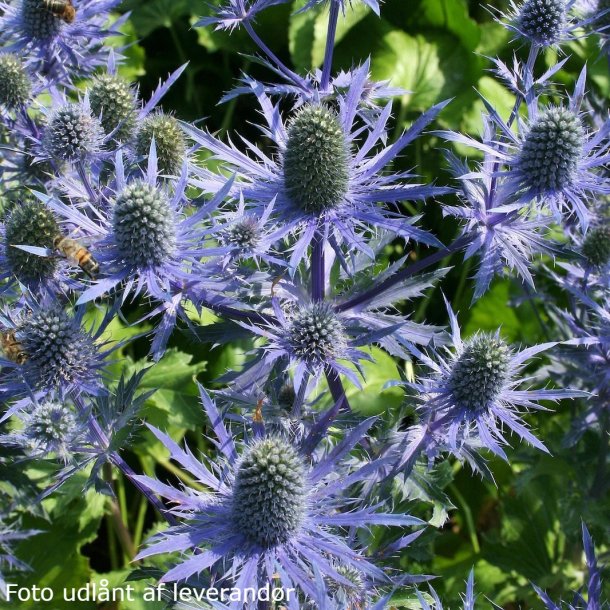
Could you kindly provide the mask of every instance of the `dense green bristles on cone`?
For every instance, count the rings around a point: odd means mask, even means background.
[[[175,175],[179,175],[183,163],[186,157],[186,144],[184,135],[177,120],[172,116],[161,114],[157,114],[148,117],[144,120],[138,132],[136,140],[136,153],[142,157],[146,157],[149,153],[153,137],[155,141],[158,163],[158,168],[161,173]]]
[[[24,69],[22,62],[14,54],[0,54],[0,103],[9,108],[14,108],[24,105],[29,99],[31,92],[31,83],[29,78]]]
[[[51,210],[39,201],[28,200],[14,203],[12,210],[7,219],[5,228],[6,254],[12,273],[21,281],[36,281],[51,277],[57,267],[57,259],[50,257],[43,257],[28,253],[12,246],[17,245],[26,245],[52,249],[54,239],[60,232],[59,226]]]
[[[142,180],[136,180],[127,185],[118,195],[115,201],[113,211],[113,228],[118,250],[129,263],[142,267],[159,265],[166,261],[174,252],[176,243],[175,221],[174,214],[167,197],[164,192]]]
[[[542,46],[547,46],[555,44],[560,41],[563,30],[566,24],[567,16],[567,6],[565,0],[526,0],[522,6],[518,18],[518,27],[528,39]]]
[[[21,7],[21,14],[23,26],[27,35],[35,39],[47,39],[57,35],[64,24],[62,20],[56,16],[44,6],[43,0],[22,0]]]
[[[100,118],[104,133],[108,135],[114,131],[113,138],[120,142],[127,142],[134,134],[136,122],[136,108],[135,97],[129,83],[124,79],[115,75],[105,74],[97,77],[90,89],[89,96],[92,112],[96,116]]]
[[[257,442],[248,449],[237,470],[233,493],[232,513],[238,530],[248,539],[266,549],[288,541],[301,525],[305,513],[307,492],[303,459],[288,442],[279,437],[271,437]]]
[[[313,366],[326,365],[330,359],[342,358],[347,347],[347,340],[344,327],[330,305],[325,302],[316,302],[299,309],[292,318],[287,334],[287,339],[291,351],[295,356]]]
[[[580,117],[570,110],[563,108],[549,108],[540,114],[531,127],[524,141],[519,161],[519,165],[528,187],[538,192],[555,191],[569,186],[573,181],[577,172],[579,160],[582,154],[585,137],[585,132]]]
[[[583,243],[581,251],[587,262],[593,266],[601,267],[610,262],[610,226],[600,226],[589,230]]]
[[[494,335],[486,334],[480,334],[471,339],[465,346],[463,351],[454,364],[449,383],[454,398],[458,405],[472,410],[485,409],[501,393],[509,370],[510,350],[506,343],[500,338]]]
[[[318,214],[341,204],[348,191],[350,172],[350,155],[349,144],[336,114],[326,107],[318,105],[309,105],[299,111],[288,128],[288,136],[283,162],[284,181],[287,192],[292,202],[304,212]]]

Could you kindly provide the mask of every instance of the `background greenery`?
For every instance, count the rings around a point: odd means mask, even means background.
[[[495,482],[480,479],[457,463],[445,463],[434,471],[432,487],[419,476],[402,492],[410,498],[404,505],[440,528],[431,527],[400,560],[405,571],[440,575],[434,585],[454,609],[469,570],[474,565],[478,591],[508,610],[542,607],[532,594],[530,580],[564,597],[584,581],[580,530],[581,518],[588,524],[603,558],[607,547],[609,498],[593,484],[598,471],[607,466],[600,456],[600,438],[588,432],[576,448],[567,450],[562,443],[577,405],[565,402],[555,414],[539,416],[532,422],[553,452],[552,458],[521,446],[511,453],[511,466],[493,460]],[[524,53],[476,0],[385,0],[381,20],[356,1],[339,26],[335,68],[348,69],[370,55],[373,77],[410,91],[397,99],[394,112],[396,134],[433,103],[453,96],[454,102],[442,113],[439,126],[479,134],[483,107],[476,91],[487,97],[505,117],[515,100],[491,73],[489,57],[498,56],[508,63],[514,51]],[[204,3],[187,0],[126,0],[122,7],[133,15],[116,45],[130,44],[125,74],[138,82],[145,100],[161,78],[188,60],[189,68],[165,99],[164,108],[184,120],[201,120],[208,129],[223,134],[234,130],[258,138],[252,123],[258,118],[255,98],[243,96],[220,106],[218,101],[244,71],[266,82],[274,76],[251,59],[255,48],[243,32],[228,34],[191,26],[207,9]],[[19,556],[31,563],[34,571],[21,577],[21,583],[53,586],[55,591],[108,577],[111,586],[121,584],[133,568],[129,549],[121,545],[109,500],[91,491],[82,496],[85,474],[81,474],[24,519],[25,524],[44,531],[19,547]],[[209,388],[221,372],[241,364],[247,343],[214,348],[211,328],[208,342],[198,343],[184,333],[174,335],[168,355],[145,376],[143,389],[160,388],[141,412],[142,419],[168,430],[175,439],[185,436],[192,447],[206,452],[205,424],[196,395],[195,377]],[[488,294],[472,305],[471,266],[455,256],[442,264],[455,266],[441,284],[468,335],[479,329],[495,330],[500,322],[504,336],[520,345],[546,340],[549,319],[542,300],[528,299],[520,285],[508,280],[496,281]],[[268,10],[258,19],[256,30],[282,58],[302,72],[321,66],[327,19],[326,10],[295,14],[298,3]],[[351,396],[360,414],[396,412],[403,400],[400,393],[381,389],[385,381],[396,376],[392,359],[378,352],[377,365],[368,367],[366,391]],[[121,477],[114,480],[118,508],[136,546],[160,525],[144,500]],[[588,62],[596,94],[607,100],[609,87],[606,62],[597,60],[596,40],[585,40],[569,45],[570,60],[555,79],[559,86],[571,86],[584,61]],[[138,472],[193,483],[167,460],[166,452],[149,433],[138,431],[127,459]],[[437,139],[427,134],[400,161],[440,184],[448,183]],[[416,319],[441,324],[447,323],[439,287],[404,309]],[[117,374],[146,366],[147,340],[138,340],[126,348],[112,368]],[[2,485],[33,499],[37,490],[27,482],[22,465],[0,464]],[[439,202],[426,204],[424,222],[447,244],[456,232],[455,222],[443,219]],[[56,609],[93,610],[96,604],[56,604]],[[112,332],[115,339],[136,331],[116,322]],[[156,604],[139,602],[121,606],[127,610],[154,609]],[[28,475],[42,482],[48,473],[39,465]],[[416,607],[405,593],[395,602],[398,607]],[[402,254],[398,245],[386,251],[388,259]],[[200,322],[209,326],[216,320],[207,313]],[[551,64],[556,58],[550,53],[540,61]],[[506,8],[507,2],[495,2],[497,8]],[[413,259],[425,253],[417,250],[411,253]],[[373,544],[382,531],[371,533]],[[482,598],[481,608],[491,606]]]

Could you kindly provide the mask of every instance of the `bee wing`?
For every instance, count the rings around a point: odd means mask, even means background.
[[[11,246],[32,254],[39,256],[48,257],[56,255],[53,250],[46,248],[33,246],[23,245],[19,245],[11,244]]]

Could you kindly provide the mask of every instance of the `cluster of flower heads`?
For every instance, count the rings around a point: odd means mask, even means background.
[[[256,14],[285,0],[231,0],[197,25],[246,29],[280,83],[264,84],[246,76],[228,96],[254,94],[262,110],[261,143],[242,138],[225,139],[161,111],[158,104],[186,67],[177,68],[146,102],[121,73],[121,51],[104,43],[126,17],[108,25],[116,0],[21,0],[0,6],[1,193],[0,244],[1,347],[0,398],[8,405],[1,418],[16,424],[0,440],[30,459],[58,458],[62,468],[46,496],[76,472],[92,466],[88,484],[111,494],[99,473],[106,464],[118,468],[159,510],[171,527],[153,537],[137,559],[157,554],[181,554],[162,580],[228,584],[245,589],[273,582],[297,591],[288,608],[384,607],[396,587],[427,581],[428,577],[397,575],[387,564],[423,532],[398,533],[391,544],[371,552],[362,541],[372,526],[420,527],[424,521],[391,508],[390,498],[377,499],[391,477],[408,476],[418,459],[431,465],[449,454],[485,471],[484,451],[508,460],[509,433],[546,452],[527,419],[529,412],[547,410],[542,402],[597,395],[581,426],[608,425],[608,404],[610,227],[604,198],[610,195],[610,120],[588,100],[585,68],[570,94],[553,96],[552,80],[566,60],[534,77],[539,53],[595,31],[606,45],[607,7],[564,0],[525,0],[497,18],[530,48],[526,63],[494,61],[494,70],[516,96],[513,112],[504,120],[486,99],[481,140],[449,131],[435,132],[446,141],[474,147],[483,157],[475,168],[446,152],[455,187],[424,183],[414,171],[401,169],[400,158],[449,103],[436,103],[395,138],[390,137],[394,88],[371,79],[369,63],[332,75],[333,39],[338,21],[352,3],[332,0],[323,70],[301,76],[285,65],[255,33]],[[150,430],[198,486],[178,489],[151,477],[135,474],[120,455],[147,394],[136,394],[142,373],[115,384],[106,371],[120,349],[108,329],[133,303],[147,311],[139,321],[152,325],[151,359],[161,359],[177,324],[210,344],[246,337],[253,346],[242,369],[223,376],[229,387],[216,393],[219,406],[201,387],[201,397],[218,455],[197,457],[155,427]],[[421,322],[400,310],[440,282],[448,269],[428,269],[454,252],[479,259],[473,298],[481,298],[497,275],[514,273],[533,291],[536,272],[544,273],[568,291],[583,312],[554,314],[565,336],[535,346],[511,346],[499,331],[463,338],[456,316],[448,303],[450,331]],[[396,427],[388,442],[369,442],[376,420],[359,421],[350,408],[346,386],[362,387],[374,347],[394,358],[415,363],[415,377],[401,380],[389,370],[387,384],[402,387],[417,417],[412,426]],[[460,220],[459,238],[447,246],[421,224],[422,214],[405,214],[405,201],[423,205],[443,196],[443,212]],[[562,344],[554,367],[588,372],[588,378],[566,385],[567,374],[557,375],[557,387],[532,388],[531,361]],[[377,264],[384,246],[397,241],[422,252],[415,264],[406,256],[381,269]],[[193,314],[208,308],[231,323],[215,334],[197,326]],[[533,256],[571,253],[555,276]],[[587,533],[585,540],[592,582],[598,578]],[[463,610],[474,609],[473,579],[469,580]],[[0,548],[16,534],[0,531]],[[377,0],[363,0],[376,14],[381,9]],[[562,229],[563,244],[549,237]],[[558,608],[541,592],[549,610]],[[600,597],[593,583],[588,598]],[[419,592],[422,610],[431,606]]]

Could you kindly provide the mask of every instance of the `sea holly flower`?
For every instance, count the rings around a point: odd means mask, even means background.
[[[542,206],[547,205],[558,219],[575,216],[583,229],[587,228],[591,215],[586,201],[597,196],[610,194],[610,182],[602,170],[610,159],[608,151],[608,137],[610,133],[610,120],[606,120],[595,132],[586,129],[585,118],[580,109],[585,91],[586,69],[583,69],[567,104],[556,106],[539,107],[539,100],[534,95],[528,104],[529,121],[526,125],[519,120],[519,131],[516,135],[492,108],[488,106],[492,119],[505,139],[493,148],[476,140],[450,132],[442,132],[447,139],[468,145],[487,153],[506,169],[497,171],[497,176],[505,179],[513,189],[520,192],[520,201],[524,205],[534,202]]]
[[[422,522],[410,516],[378,512],[378,507],[353,508],[353,501],[343,495],[349,487],[368,475],[375,464],[351,472],[345,458],[373,422],[368,420],[346,435],[345,439],[333,450],[310,461],[294,446],[280,436],[259,436],[237,444],[224,425],[214,404],[202,389],[202,399],[217,438],[218,457],[200,462],[190,451],[182,449],[164,433],[151,427],[154,434],[169,450],[172,458],[210,491],[198,492],[187,487],[177,489],[146,476],[136,477],[139,482],[174,503],[170,511],[181,523],[154,536],[149,542],[149,547],[139,553],[138,559],[162,553],[197,550],[192,556],[183,559],[162,578],[164,582],[186,580],[209,569],[214,569],[222,580],[241,590],[251,587],[258,588],[276,580],[283,589],[296,588],[298,592],[287,604],[290,609],[301,607],[299,600],[309,599],[321,603],[328,598],[328,580],[347,587],[351,583],[334,567],[339,564],[352,568],[371,580],[390,584],[390,579],[361,552],[352,548],[337,528],[357,528],[378,525],[413,526]]]
[[[101,277],[80,296],[79,303],[85,303],[124,283],[122,300],[144,294],[162,300],[174,294],[176,288],[189,281],[191,269],[200,267],[199,259],[207,254],[201,243],[200,223],[225,195],[222,190],[217,198],[190,215],[185,213],[188,202],[185,195],[187,176],[185,168],[179,181],[172,186],[158,183],[156,148],[152,143],[146,174],[127,176],[121,151],[116,153],[115,166],[115,192],[110,195],[101,210],[91,210],[91,215],[55,200],[49,200],[49,204],[59,216],[79,227],[94,241],[95,255],[103,272]]]
[[[173,116],[155,112],[144,119],[138,129],[135,141],[135,152],[138,157],[147,157],[154,138],[156,146],[157,161],[160,174],[178,175],[186,159],[186,143],[184,135],[179,123]]]
[[[116,74],[106,73],[96,75],[89,89],[89,97],[92,114],[100,119],[102,128],[106,136],[110,136],[115,142],[127,142],[133,137],[136,128],[137,108],[137,94],[132,88],[129,82]]]
[[[480,262],[475,275],[475,287],[473,299],[477,299],[484,294],[495,276],[504,274],[505,267],[518,274],[524,282],[534,287],[534,280],[530,270],[531,260],[535,254],[551,252],[552,246],[541,233],[548,227],[549,219],[543,215],[533,217],[523,210],[510,181],[494,175],[496,163],[493,153],[488,152],[493,148],[493,129],[487,120],[482,144],[487,147],[484,160],[474,172],[463,162],[450,152],[446,155],[451,171],[455,178],[461,181],[460,198],[464,204],[460,206],[444,205],[444,213],[465,221],[461,231],[465,249],[465,259],[478,255]]]
[[[439,332],[439,328],[416,323],[386,311],[396,301],[419,296],[445,273],[441,270],[435,274],[428,274],[406,282],[399,283],[390,294],[383,293],[350,305],[353,292],[347,292],[333,300],[313,301],[302,287],[283,281],[277,284],[278,297],[271,298],[273,316],[258,324],[243,322],[239,324],[266,340],[254,357],[233,380],[236,387],[241,390],[264,383],[274,368],[288,369],[294,372],[294,385],[297,392],[310,376],[328,373],[343,375],[359,388],[360,383],[357,371],[362,373],[361,362],[373,359],[363,347],[378,344],[393,356],[409,359],[412,344],[428,345]],[[393,273],[391,268],[375,279],[380,282]]]
[[[54,242],[61,233],[60,223],[51,209],[43,203],[35,199],[25,197],[16,201],[0,226],[0,278],[4,280],[0,294],[19,294],[24,288],[35,295],[65,293],[70,289],[76,289],[81,284],[70,278],[70,268],[66,260],[54,252]],[[26,251],[18,246],[28,246],[41,249],[50,256],[41,257]]]
[[[111,307],[96,330],[88,330],[83,326],[84,308],[78,306],[71,314],[58,302],[46,297],[37,301],[30,297],[21,305],[12,307],[5,306],[0,322],[4,336],[9,338],[11,350],[6,349],[0,361],[6,372],[0,386],[0,394],[5,398],[19,398],[34,391],[44,394],[55,393],[61,398],[67,396],[94,395],[103,393],[102,373],[111,350],[100,339],[115,312]],[[27,404],[27,399],[22,399],[9,408],[1,419],[4,420]]]
[[[114,22],[110,28],[107,25],[112,10],[119,4],[121,0],[72,0],[75,13],[72,19],[55,14],[40,0],[19,0],[15,2],[0,2],[0,39],[5,45],[5,51],[32,58],[35,62],[35,70],[52,83],[58,83],[70,86],[75,78],[89,75],[97,68],[105,63],[110,48],[104,45],[105,38],[118,33],[117,28],[127,19],[128,15]]]
[[[47,122],[43,129],[42,136],[39,143],[41,159],[57,160],[59,162],[72,162],[85,163],[91,161],[101,151],[104,141],[104,133],[99,119],[92,114],[89,100],[87,96],[78,103],[63,101],[56,97],[54,106],[47,113]]]
[[[407,218],[398,211],[382,207],[378,204],[396,204],[406,200],[421,200],[451,191],[439,187],[407,183],[413,176],[407,172],[392,173],[387,171],[388,166],[421,132],[438,114],[447,103],[441,103],[426,112],[392,145],[383,145],[387,123],[390,117],[391,105],[386,105],[373,125],[363,129],[357,118],[366,78],[366,73],[360,73],[359,78],[353,81],[347,93],[338,97],[338,112],[324,103],[303,104],[286,123],[282,118],[278,106],[274,105],[261,88],[255,90],[267,123],[262,132],[277,146],[277,158],[266,155],[250,142],[245,145],[255,153],[258,160],[254,160],[231,144],[224,144],[210,134],[188,125],[183,126],[193,141],[210,151],[236,175],[232,195],[236,200],[242,192],[246,202],[264,209],[274,200],[274,218],[280,225],[276,237],[294,236],[296,241],[292,247],[291,266],[295,267],[302,260],[317,231],[343,258],[341,246],[371,253],[365,239],[377,230],[389,230],[406,239],[412,239],[430,245],[440,245],[436,238],[415,226],[416,218]],[[214,193],[225,180],[205,169],[194,168],[193,185]]]
[[[32,86],[31,81],[22,61],[16,55],[8,53],[2,53],[0,56],[0,103],[9,109],[13,109],[22,107],[29,101],[32,90]]]
[[[453,347],[444,347],[444,353],[419,354],[420,361],[430,370],[431,375],[406,384],[416,391],[422,420],[409,442],[409,453],[415,444],[443,447],[459,454],[472,440],[504,459],[508,459],[503,448],[507,443],[504,432],[505,428],[538,449],[547,452],[547,448],[529,429],[521,416],[531,410],[546,410],[538,401],[551,401],[588,396],[585,392],[567,389],[522,389],[530,379],[522,377],[522,372],[529,360],[556,345],[556,343],[546,343],[518,351],[505,342],[499,333],[479,333],[466,340],[462,339],[457,319],[448,304]]]
[[[509,13],[497,12],[499,21],[508,29],[516,34],[518,38],[526,41],[531,45],[538,48],[557,47],[576,38],[579,30],[589,23],[590,19],[579,19],[574,10],[575,0],[525,0],[517,4],[511,0]]]
[[[187,213],[189,204],[185,194],[188,178],[186,165],[179,180],[174,184],[158,184],[156,147],[152,142],[146,174],[126,175],[121,151],[116,152],[115,167],[115,193],[104,194],[103,205],[97,207],[86,202],[81,210],[48,196],[47,203],[60,218],[78,228],[92,245],[101,273],[79,297],[78,304],[84,304],[110,291],[121,289],[120,303],[124,303],[129,297],[148,296],[162,303],[150,315],[163,314],[163,321],[156,327],[153,348],[156,357],[160,357],[178,316],[188,322],[188,318],[181,304],[184,292],[206,283],[202,257],[226,254],[227,248],[214,249],[204,244],[205,231],[200,224],[226,196],[232,183],[230,179],[216,197],[191,214]],[[217,281],[212,285],[219,291],[222,286]]]
[[[585,524],[583,523],[582,528],[583,542],[588,573],[588,579],[586,584],[587,598],[585,598],[580,591],[575,593],[572,603],[564,602],[553,602],[549,595],[536,585],[533,586],[541,601],[544,603],[547,610],[607,610],[610,606],[610,602],[602,599],[602,586],[601,573],[597,563],[593,541]]]
[[[28,459],[43,459],[54,458],[65,463],[72,461],[76,446],[83,444],[88,435],[86,423],[69,401],[50,396],[37,400],[34,395],[31,405],[16,415],[20,423],[20,428],[4,435],[0,436],[0,444],[10,445],[20,448]]]
[[[220,210],[212,219],[213,225],[208,232],[208,239],[217,240],[228,251],[223,257],[219,258],[218,263],[223,270],[231,268],[239,273],[238,264],[248,261],[253,261],[258,267],[263,263],[273,267],[285,267],[286,264],[279,252],[273,251],[278,239],[275,235],[276,226],[270,222],[274,207],[273,200],[263,211],[248,209],[242,196],[236,209],[227,211]]]

